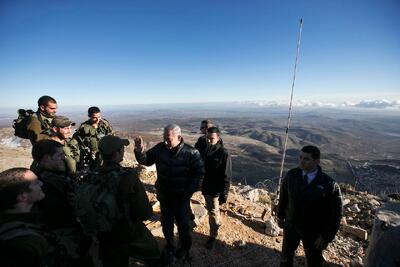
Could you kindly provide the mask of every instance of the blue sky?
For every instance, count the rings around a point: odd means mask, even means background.
[[[261,100],[289,102],[300,17],[305,19],[295,91],[295,98],[329,102],[358,101],[372,99],[400,100],[400,1],[393,0],[277,1],[189,1],[148,1],[84,1],[0,0],[0,88],[3,95],[0,101],[2,107],[35,107],[37,98],[45,94],[53,95],[61,105],[93,105],[144,104],[159,103]]]

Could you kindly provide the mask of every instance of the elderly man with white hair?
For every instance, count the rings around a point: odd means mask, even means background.
[[[184,143],[179,125],[173,124],[164,127],[164,142],[159,143],[145,152],[143,138],[138,135],[135,139],[135,153],[137,161],[141,164],[148,166],[156,163],[157,175],[157,180],[155,186],[157,190],[157,197],[160,203],[161,211],[161,220],[163,232],[167,243],[166,248],[163,254],[163,260],[164,264],[170,264],[174,261],[174,257],[179,259],[189,257],[189,253],[192,243],[190,220],[191,211],[190,208],[190,199],[194,192],[198,190],[204,174],[204,168],[200,154],[196,149],[189,145]],[[174,218],[176,220],[179,236],[180,248],[175,252],[173,227],[174,229]]]

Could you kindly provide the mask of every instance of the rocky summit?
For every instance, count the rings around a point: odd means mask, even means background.
[[[199,191],[193,196],[191,204],[195,217],[192,224],[194,229],[193,236],[193,246],[190,258],[185,261],[176,262],[175,266],[279,266],[280,253],[282,244],[282,230],[278,226],[272,213],[272,203],[276,195],[265,188],[258,188],[238,183],[234,183],[231,187],[227,203],[221,207],[222,224],[215,247],[211,252],[204,247],[209,234],[208,218],[204,200]],[[393,194],[376,196],[365,192],[361,192],[346,184],[340,184],[343,195],[343,203],[344,215],[340,229],[334,240],[323,253],[328,266],[377,266],[376,262],[383,262],[382,257],[386,260],[382,266],[394,266],[398,252],[400,219],[400,202],[398,194]],[[161,248],[165,245],[161,228],[159,204],[156,198],[154,184],[156,177],[155,167],[143,167],[138,165],[134,158],[132,144],[127,149],[124,165],[138,167],[139,175],[146,188],[150,200],[153,206],[154,214],[152,219],[145,222],[147,226],[157,238]],[[23,140],[12,137],[10,130],[2,130],[0,136],[0,171],[14,166],[29,167],[31,162],[30,151],[30,144]],[[301,244],[295,254],[295,266],[306,266],[304,251]],[[132,260],[131,266],[143,266],[142,264]]]

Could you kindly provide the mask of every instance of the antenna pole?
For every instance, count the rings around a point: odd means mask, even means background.
[[[298,62],[300,49],[301,39],[303,24],[303,20],[301,17],[300,21],[299,34],[298,33],[297,49],[295,61],[293,77],[291,89],[291,93],[287,123],[283,152],[279,177],[277,194],[276,199],[276,203],[278,203],[279,197],[279,192],[281,184],[283,173],[283,169],[285,161],[289,131],[291,119],[292,107],[294,91],[294,89],[296,77],[297,66]]]

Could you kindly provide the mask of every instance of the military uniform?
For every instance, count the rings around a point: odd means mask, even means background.
[[[72,178],[76,178],[80,160],[80,154],[79,145],[77,140],[73,138],[72,138],[65,140],[63,149],[66,157],[66,161],[65,159],[67,170],[67,174]]]
[[[90,119],[81,124],[81,125],[77,130],[75,134],[74,133],[74,138],[78,140],[81,148],[82,153],[81,158],[85,161],[95,166],[98,165],[99,161],[97,154],[98,152],[98,141],[103,137],[107,135],[113,135],[113,130],[110,124],[106,119],[102,119],[99,123],[97,129],[93,126]]]
[[[45,224],[51,229],[67,228],[72,227],[78,227],[73,211],[70,198],[71,195],[74,191],[71,179],[63,173],[59,173],[43,169],[38,166],[34,170],[39,179],[43,184],[42,189],[45,195],[44,199],[34,204],[33,209],[40,214],[40,221]]]
[[[50,136],[47,131],[50,129],[53,117],[46,116],[46,115],[42,113],[38,110],[37,112],[31,115],[27,123],[28,138],[29,138],[32,144],[33,144],[41,140],[49,139],[51,137]]]
[[[64,246],[68,255],[68,259],[72,261],[72,266],[90,266],[87,257],[87,252],[91,243],[91,238],[84,236],[81,228],[77,220],[72,206],[72,202],[74,194],[74,185],[71,179],[64,174],[42,169],[41,170],[40,166],[36,169],[39,180],[43,182],[42,189],[45,195],[44,199],[35,203],[32,210],[38,214],[40,223],[46,225],[57,237]]]
[[[99,234],[100,246],[99,255],[103,263],[103,267],[112,266],[129,266],[129,256],[145,261],[150,267],[160,258],[160,253],[156,239],[146,227],[142,221],[149,219],[152,215],[152,209],[142,183],[138,178],[135,170],[131,168],[122,168],[118,163],[106,161],[100,169],[100,175],[106,175],[111,172],[117,172],[120,178],[119,184],[117,188],[117,201],[121,211],[127,215],[123,218],[116,222],[110,232]]]
[[[48,250],[49,245],[46,239],[42,234],[40,230],[40,227],[37,223],[32,213],[4,213],[0,213],[0,260],[1,266],[8,267],[30,266],[35,267],[39,267],[44,266],[45,260]]]

